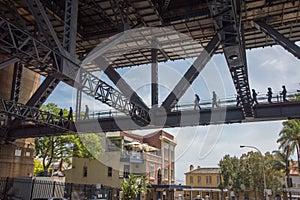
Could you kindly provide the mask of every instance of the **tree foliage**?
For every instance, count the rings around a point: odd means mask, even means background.
[[[137,177],[136,175],[132,174],[130,174],[128,178],[123,180],[121,184],[121,187],[123,195],[122,200],[132,200],[136,199],[137,196],[142,193],[145,192],[149,191],[150,186],[151,186],[149,182],[147,182],[147,180],[145,176],[141,177]]]
[[[80,137],[77,135],[63,135],[44,137],[35,138],[35,143],[36,157],[41,159],[44,172],[48,170],[54,162],[58,164],[58,169],[62,170],[63,163],[69,163],[70,159],[69,158],[73,156],[76,157],[93,158],[98,156],[103,150],[101,143],[102,139],[96,134],[81,134]],[[58,114],[60,110],[55,103],[50,103],[45,105],[40,108],[43,110],[53,114]],[[64,116],[68,116],[68,110],[63,109]]]
[[[279,143],[280,144],[279,149],[281,149],[284,151],[290,151],[285,153],[290,156],[291,155],[295,152],[297,152],[298,165],[300,168],[300,150],[299,152],[300,144],[300,120],[298,119],[293,119],[291,120],[290,120],[283,122],[283,127],[280,133],[279,132],[279,137],[277,141],[277,143]]]
[[[43,170],[43,166],[41,161],[37,159],[34,159],[34,176],[37,176],[38,172],[42,171]]]
[[[281,187],[280,178],[282,178],[282,174],[272,168],[272,164],[276,158],[271,154],[267,153],[262,157],[259,152],[250,151],[246,154],[244,154],[239,158],[235,156],[231,158],[228,154],[224,156],[219,163],[221,169],[222,181],[220,185],[220,189],[227,189],[235,192],[235,194],[238,198],[239,192],[244,191],[259,191],[259,199],[263,199],[264,184],[263,167],[265,172],[267,188],[272,188],[277,190],[277,188]]]

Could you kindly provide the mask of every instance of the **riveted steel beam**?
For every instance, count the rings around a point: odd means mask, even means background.
[[[276,43],[280,45],[285,49],[291,53],[296,57],[299,59],[300,59],[300,49],[295,43],[291,41],[272,27],[265,22],[260,20],[261,21],[254,21],[254,25],[255,27],[271,37],[272,38],[273,38]]]
[[[149,123],[148,111],[137,102],[135,102],[131,99],[129,99],[120,92],[116,90],[111,86],[104,82],[94,75],[80,68],[76,61],[74,61],[63,55],[39,41],[23,30],[12,24],[0,16],[0,50],[20,59],[25,66],[26,67],[42,75],[52,76],[59,80],[63,81],[71,86],[81,90],[86,94],[91,96],[99,100],[102,99],[106,99],[102,102],[112,107],[131,116],[135,121]],[[101,90],[106,90],[115,95],[107,95],[110,97],[115,97],[116,95],[122,99],[122,103],[116,98],[110,99],[107,102],[107,98],[101,97]],[[79,84],[76,80],[76,77],[80,69],[83,77],[83,82]],[[63,70],[60,66],[62,62],[65,63]],[[129,106],[123,106],[125,105],[131,105]]]
[[[56,87],[60,81],[54,77],[48,76],[42,83],[36,91],[31,97],[26,104],[26,106],[37,107],[35,108],[40,108],[44,102],[45,102],[52,92]]]
[[[55,127],[61,129],[65,131],[69,130],[71,128],[71,124],[73,128],[74,127],[73,122],[72,122],[65,117],[61,117],[39,109],[34,107],[24,105],[24,104],[19,103],[12,101],[10,101],[0,98],[0,112],[3,113],[8,114],[20,119],[26,120],[27,122],[31,122],[39,124],[42,124],[51,127]]]
[[[23,66],[20,62],[16,62],[14,65],[14,73],[11,91],[11,97],[10,99],[15,102],[17,102],[19,101],[21,86],[21,82],[22,76]]]
[[[15,64],[17,62],[21,60],[18,58],[11,58],[7,60],[6,60],[1,63],[0,64],[0,70],[5,68],[11,65],[11,64]]]
[[[162,105],[166,110],[170,110],[175,107],[176,104],[179,100],[184,94],[188,88],[193,82],[199,74],[203,69],[218,48],[220,43],[220,39],[216,33],[215,35],[208,44],[205,48],[190,67],[178,83],[174,88],[173,90],[167,97],[162,104]]]
[[[78,7],[78,0],[66,0],[65,5],[65,18],[64,23],[65,21],[64,27],[63,46],[70,54],[71,58],[73,58],[74,60],[76,53],[76,39],[77,27]]]
[[[242,31],[241,19],[242,15],[241,8],[241,2],[237,0],[229,0],[221,1],[215,0],[209,2],[209,6],[211,14],[214,20],[215,28],[219,31],[219,35],[226,60],[232,77],[243,112],[245,117],[253,117],[253,112],[252,101],[249,84],[248,78],[246,56],[245,50],[244,39]]]

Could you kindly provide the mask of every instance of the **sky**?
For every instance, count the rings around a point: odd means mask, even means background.
[[[264,122],[227,124],[225,125],[214,125],[163,129],[176,137],[177,144],[175,154],[175,183],[185,184],[185,178],[184,173],[188,172],[190,165],[205,167],[217,167],[219,162],[224,155],[236,156],[240,157],[242,154],[255,149],[245,148],[241,149],[239,145],[249,145],[257,147],[262,153],[271,152],[278,149],[277,139],[282,126],[282,121],[266,121]],[[280,46],[276,46],[247,50],[247,62],[250,88],[256,89],[260,96],[265,96],[268,87],[272,87],[274,94],[280,93],[282,85],[286,86],[288,93],[294,92],[300,88],[300,79],[299,60]],[[223,53],[212,56],[211,60],[179,101],[180,105],[193,103],[195,93],[199,95],[202,101],[211,100],[211,91],[215,90],[220,98],[234,98],[236,94]],[[159,64],[159,103],[161,103],[177,82],[192,63],[192,59],[174,61]],[[150,105],[150,68],[148,64],[143,66],[118,69],[118,71],[131,87],[142,97],[146,104]],[[76,92],[69,86],[60,83],[45,103],[50,102],[56,103],[60,107],[68,109],[72,105],[74,105]],[[88,104],[91,111],[105,110],[109,108],[100,104],[89,97],[83,96],[83,105]],[[106,76],[101,73],[100,78],[108,81]],[[146,133],[141,131],[134,131],[134,133],[142,134]]]

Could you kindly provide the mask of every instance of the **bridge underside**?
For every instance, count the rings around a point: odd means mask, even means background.
[[[92,133],[128,130],[140,130],[151,129],[168,128],[207,125],[216,125],[236,123],[254,122],[276,120],[282,120],[300,118],[300,102],[290,102],[288,103],[261,104],[254,106],[254,117],[248,118],[244,118],[241,107],[228,107],[212,109],[209,109],[198,111],[191,110],[178,112],[171,112],[166,115],[159,114],[155,115],[156,121],[146,126],[141,126],[137,124],[130,118],[126,116],[120,117],[111,117],[78,121],[68,131],[40,124],[31,123],[27,122],[12,128],[6,133],[5,138],[9,140],[19,138],[36,137],[56,135],[61,135],[79,133],[85,134],[86,133]],[[5,134],[2,130],[0,138]]]
[[[109,0],[68,0],[60,1],[38,0],[0,0],[0,54],[4,56],[5,60],[0,61],[0,70],[14,63],[15,67],[11,99],[2,101],[1,112],[5,123],[1,124],[1,138],[12,138],[74,133],[94,131],[93,121],[81,121],[80,117],[82,93],[125,114],[126,117],[101,119],[97,120],[96,127],[103,131],[132,130],[150,128],[187,126],[283,119],[299,117],[299,103],[263,105],[253,107],[249,84],[248,69],[245,50],[279,44],[296,57],[300,59],[300,49],[294,42],[300,40],[300,1],[230,0],[219,1],[179,0],[164,1],[144,0],[123,1]],[[238,108],[227,108],[225,113],[221,108],[204,110],[199,113],[192,111],[173,112],[177,103],[215,53],[224,53],[228,67],[240,104]],[[77,89],[76,121],[77,129],[69,123],[59,123],[55,120],[37,117],[45,115],[37,110],[43,104],[59,83],[63,82]],[[157,105],[158,93],[157,85],[158,73],[157,63],[187,58],[197,58],[161,105]],[[151,63],[152,93],[152,104],[149,108],[141,98],[115,69],[123,67],[131,67]],[[18,103],[22,70],[25,67],[45,77],[44,81],[24,106]],[[104,72],[114,85],[107,84],[96,75],[97,72]],[[162,116],[158,110],[164,109],[167,114]],[[150,108],[159,108],[153,113]],[[134,28],[146,27],[144,30]],[[58,117],[47,115],[53,119]],[[35,123],[27,125],[29,121]],[[151,31],[147,28],[152,27]]]

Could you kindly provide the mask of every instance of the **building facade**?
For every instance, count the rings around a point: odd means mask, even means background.
[[[174,184],[175,166],[175,150],[176,142],[174,136],[164,131],[160,130],[143,136],[130,133],[131,132],[113,132],[105,134],[105,150],[97,159],[93,160],[81,158],[72,158],[72,168],[68,170],[64,171],[66,178],[66,182],[92,184],[99,184],[112,187],[119,188],[121,187],[121,183],[130,173],[142,176],[146,176],[147,180],[153,185],[167,184],[169,185]],[[157,194],[151,194],[151,198],[158,198],[158,196],[163,195],[163,193],[157,192]]]
[[[191,188],[189,188],[185,189],[185,199],[189,200],[193,200],[197,198],[210,199],[212,199],[217,200],[222,198],[222,192],[218,187],[221,182],[221,169],[219,168],[202,168],[199,166],[195,169],[193,165],[190,165],[190,169],[189,172],[185,173],[186,183],[187,186],[191,186]]]

